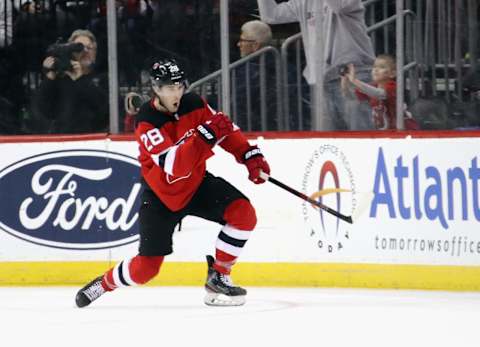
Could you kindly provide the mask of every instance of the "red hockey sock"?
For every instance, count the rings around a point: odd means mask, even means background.
[[[132,258],[121,262],[104,274],[102,281],[102,287],[107,291],[111,291],[118,287],[123,287],[128,286],[145,284],[158,274],[160,268],[164,258],[163,256],[142,256],[138,255]]]
[[[237,257],[224,252],[220,249],[216,248],[215,262],[213,266],[215,270],[221,273],[228,274],[230,274],[232,266],[235,264]]]
[[[232,267],[235,263],[256,224],[256,216],[254,208],[248,200],[244,199],[237,199],[230,204],[225,210],[223,218],[227,223],[220,232],[216,244],[216,260],[214,265],[214,269],[219,272],[226,274],[230,273]]]

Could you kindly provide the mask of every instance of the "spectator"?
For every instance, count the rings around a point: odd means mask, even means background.
[[[244,23],[241,28],[241,32],[237,44],[239,55],[242,60],[232,71],[231,77],[232,81],[231,98],[232,103],[231,107],[231,111],[233,118],[238,125],[247,131],[277,130],[277,106],[275,64],[270,53],[265,53],[255,57],[248,57],[267,45],[271,42],[272,35],[270,27],[264,22],[257,20],[253,20]],[[208,102],[212,107],[217,108],[218,95],[217,92],[218,85],[214,84],[211,89],[212,91],[208,96]],[[264,113],[262,113],[262,102],[265,102],[265,106]]]
[[[309,85],[314,85],[317,79],[314,73],[314,64],[316,53],[313,48],[315,47],[315,13],[318,6],[323,6],[324,20],[323,26],[325,50],[325,62],[324,89],[325,115],[328,119],[331,127],[338,130],[366,130],[372,128],[368,106],[354,99],[350,100],[343,97],[339,82],[340,76],[338,72],[340,67],[349,64],[354,64],[358,79],[366,82],[370,81],[371,66],[374,60],[374,53],[371,41],[367,34],[364,18],[365,10],[361,0],[322,0],[291,0],[277,4],[275,0],[257,0],[261,19],[270,24],[288,23],[298,21],[300,25],[305,50],[307,66],[304,71],[304,75]]]
[[[268,45],[271,41],[272,37],[272,33],[269,25],[259,20],[253,20],[247,22],[242,25],[240,37],[237,44],[240,53],[240,57],[244,57],[259,50],[259,49]]]
[[[368,84],[357,79],[354,65],[350,63],[342,74],[341,83],[343,92],[349,94],[351,86],[355,87],[355,94],[358,99],[368,101],[371,107],[372,120],[376,130],[392,130],[397,129],[397,119],[396,104],[397,98],[396,93],[397,87],[395,78],[396,76],[396,63],[394,58],[389,55],[379,55],[375,60],[372,71],[373,84]],[[417,130],[418,126],[410,114],[406,119],[405,127],[410,130]]]
[[[232,91],[232,113],[237,122],[240,127],[246,130],[251,131],[267,130],[263,126],[266,126],[270,130],[276,130],[277,126],[276,122],[277,114],[276,103],[277,99],[276,95],[275,64],[270,58],[270,54],[264,54],[265,59],[263,62],[260,57],[253,58],[236,68],[233,81],[234,87]],[[253,20],[242,24],[240,37],[237,43],[239,50],[240,57],[244,58],[256,52],[262,48],[270,44],[272,37],[272,33],[268,24],[258,20]],[[264,116],[266,120],[262,126],[262,113],[261,109],[262,95],[265,95],[265,99],[266,107]]]
[[[33,99],[32,112],[35,119],[46,133],[77,133],[102,132],[107,130],[108,118],[108,96],[106,84],[102,84],[102,79],[94,73],[94,66],[96,59],[97,45],[95,37],[89,30],[75,30],[68,39],[68,43],[80,43],[84,46],[82,51],[70,53],[66,56],[59,53],[66,48],[59,49],[58,46],[49,48],[49,55],[42,61],[46,77],[42,82]]]

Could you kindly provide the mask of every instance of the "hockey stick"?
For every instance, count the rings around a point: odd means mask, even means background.
[[[260,177],[266,181],[268,181],[287,191],[296,196],[325,211],[346,222],[352,224],[353,222],[352,217],[344,215],[337,211],[323,204],[292,188],[270,176],[262,171],[260,173]]]

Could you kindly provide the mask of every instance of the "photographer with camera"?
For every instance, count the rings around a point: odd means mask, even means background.
[[[35,132],[58,133],[79,133],[102,132],[107,130],[108,120],[108,91],[106,82],[94,73],[94,69],[97,52],[97,44],[95,36],[89,30],[75,30],[66,43],[56,43],[47,48],[47,56],[43,62],[43,69],[46,78],[42,82],[33,99],[32,110],[35,121]]]
[[[139,111],[143,103],[146,102],[145,98],[139,94],[134,92],[130,92],[125,95],[124,101],[125,115],[123,123],[124,129],[122,130],[126,133],[133,133],[135,128],[135,118]]]

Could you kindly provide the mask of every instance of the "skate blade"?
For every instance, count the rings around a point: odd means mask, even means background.
[[[208,292],[205,296],[204,301],[205,304],[209,306],[240,306],[244,305],[246,301],[245,296],[228,296],[223,294],[215,293]]]

